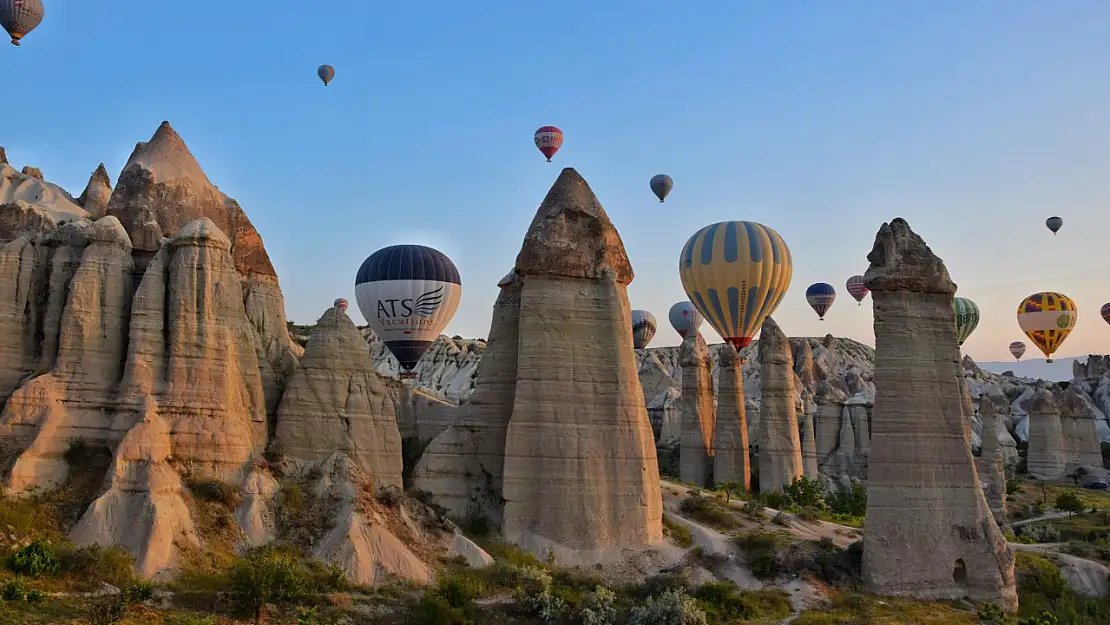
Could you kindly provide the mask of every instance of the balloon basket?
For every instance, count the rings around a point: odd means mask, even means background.
[[[407,371],[402,371],[398,374],[398,378],[402,380],[414,379],[418,376],[415,372]]]

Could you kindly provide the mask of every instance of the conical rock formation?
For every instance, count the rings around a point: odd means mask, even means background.
[[[1065,475],[1067,463],[1066,445],[1061,422],[1060,410],[1052,393],[1047,387],[1038,388],[1029,407],[1029,445],[1027,453],[1027,469],[1030,474],[1038,479],[1045,480],[1059,479]]]
[[[934,599],[970,597],[977,602],[996,602],[1008,611],[1016,610],[1017,600],[1014,573],[1014,557],[993,518],[979,482],[961,404],[960,359],[952,317],[955,288],[944,265],[903,219],[897,219],[879,228],[865,280],[873,298],[876,345],[875,389],[876,397],[872,417],[872,443],[863,561],[864,582],[876,593]]]
[[[503,479],[505,500],[503,535],[538,555],[554,552],[561,562],[598,562],[619,556],[622,549],[647,547],[662,541],[662,502],[653,437],[636,369],[631,330],[631,315],[626,289],[634,275],[618,233],[585,181],[572,169],[564,170],[537,211],[517,259],[516,271],[522,278],[514,410],[507,430]]]
[[[751,478],[747,410],[742,379],[740,356],[732,345],[728,344],[721,350],[719,368],[719,387],[714,426],[713,455],[713,480],[716,485],[735,481],[745,489],[750,488]]]
[[[87,212],[92,219],[98,219],[106,214],[112,191],[111,181],[103,162],[93,172],[85,189],[77,199],[77,203]]]
[[[713,441],[715,425],[714,399],[709,356],[705,341],[698,332],[682,341],[680,355],[680,363],[682,367],[681,436],[679,463],[679,476],[681,482],[706,487],[711,486],[713,466]]]
[[[759,343],[759,358],[761,369],[761,386],[759,454],[759,483],[761,492],[771,492],[781,490],[803,475],[802,456],[796,411],[794,381],[794,365],[788,340],[772,317],[768,316],[762,325]]]

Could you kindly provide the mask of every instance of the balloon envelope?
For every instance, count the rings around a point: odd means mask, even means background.
[[[36,28],[42,22],[44,15],[44,7],[41,0],[0,0],[0,24],[9,35],[11,39],[11,43],[18,46],[21,39]]]
[[[824,315],[835,301],[836,294],[835,290],[830,284],[824,283],[816,283],[807,288],[806,294],[806,300],[819,316],[822,321]]]
[[[1020,360],[1022,356],[1026,350],[1026,346],[1024,342],[1018,341],[1014,341],[1009,345],[1009,349],[1010,353],[1014,356],[1016,360]]]
[[[642,310],[632,310],[631,316],[634,344],[635,349],[641,349],[646,347],[654,337],[657,331],[657,323],[655,318],[650,312]]]
[[[535,131],[534,136],[534,141],[536,146],[547,159],[549,163],[552,157],[560,148],[563,143],[563,132],[558,128],[554,126],[543,126]]]
[[[317,73],[319,78],[321,79],[326,87],[335,75],[335,71],[332,66],[325,64],[318,67]]]
[[[1047,219],[1045,223],[1048,228],[1055,234],[1062,227],[1063,221],[1059,216],[1054,216]]]
[[[846,280],[846,289],[851,296],[858,302],[862,302],[869,292],[869,290],[865,285],[865,277],[862,275],[855,275]]]
[[[343,298],[339,298],[333,301],[333,307],[337,308],[342,311],[346,311],[348,307],[349,303],[347,299]]]
[[[738,349],[750,344],[766,317],[774,311],[784,298],[792,276],[792,260],[790,250],[779,234],[765,225],[747,221],[728,221],[709,225],[696,232],[683,247],[679,259],[679,273],[685,291],[693,304],[722,338]]]
[[[1110,324],[1110,303],[1107,303],[1102,306],[1100,310],[1100,314],[1104,321]]]
[[[977,305],[972,301],[966,298],[956,297],[954,300],[954,310],[956,326],[957,338],[959,345],[963,344],[976,328],[980,319],[980,312]]]
[[[652,191],[662,203],[672,190],[673,186],[673,180],[669,175],[663,174],[657,174],[650,179],[649,184]]]
[[[380,249],[365,260],[358,271],[355,282],[356,299],[360,310],[374,331],[390,350],[406,371],[411,371],[419,360],[448,324],[458,308],[462,291],[460,274],[454,264],[446,255],[432,248],[418,245],[395,245]]]
[[[670,323],[677,333],[684,339],[692,332],[696,332],[703,322],[704,319],[691,302],[687,301],[683,301],[674,304],[670,309],[668,315]]]
[[[1017,310],[1017,318],[1019,325],[1023,331],[1047,358],[1048,362],[1052,362],[1051,356],[1061,345],[1073,329],[1077,320],[1077,308],[1075,302],[1065,295],[1054,292],[1040,292],[1029,296],[1022,301]]]

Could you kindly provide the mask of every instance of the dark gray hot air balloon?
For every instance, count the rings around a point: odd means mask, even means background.
[[[656,320],[650,312],[642,310],[632,310],[631,316],[634,344],[635,349],[641,349],[646,347],[654,337],[657,331],[657,325]]]
[[[1054,236],[1062,226],[1063,222],[1062,218],[1056,216],[1052,216],[1046,220],[1046,226],[1053,232]]]
[[[32,31],[42,22],[44,15],[44,8],[41,0],[0,0],[0,24],[9,35],[13,45],[19,46],[22,38]]]
[[[657,174],[651,178],[649,184],[652,191],[659,199],[662,204],[673,188],[673,180],[669,175],[663,174]]]
[[[320,78],[326,87],[336,74],[334,69],[331,65],[325,64],[318,67],[317,73],[319,78]]]

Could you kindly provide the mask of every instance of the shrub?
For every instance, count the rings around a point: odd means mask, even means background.
[[[26,597],[26,589],[22,583],[16,580],[6,583],[0,593],[0,599],[7,601],[23,601]]]
[[[35,577],[41,574],[53,574],[57,572],[59,567],[59,561],[56,551],[49,541],[41,540],[36,540],[9,555],[6,562],[7,568],[17,574]]]
[[[452,607],[441,597],[432,593],[425,593],[409,616],[407,622],[412,625],[463,625],[471,622],[462,609]]]
[[[754,519],[758,519],[762,518],[765,507],[758,499],[753,498],[745,502],[743,509],[743,513],[750,518]]]
[[[783,489],[784,494],[788,496],[792,504],[802,508],[809,508],[822,509],[826,507],[825,500],[826,491],[819,481],[801,475]]]
[[[26,601],[33,603],[41,603],[45,601],[46,597],[45,593],[39,590],[29,590],[26,594]]]
[[[233,599],[240,608],[258,619],[265,604],[287,602],[295,600],[305,591],[305,579],[297,557],[293,554],[274,547],[264,547],[249,554],[246,558],[235,565],[230,572],[230,588]]]
[[[780,510],[790,506],[792,501],[789,495],[781,491],[774,491],[766,493],[761,493],[759,497],[760,501],[767,507]]]
[[[803,507],[797,515],[801,520],[809,522],[814,522],[819,520],[821,512],[821,509],[809,507]]]
[[[743,484],[737,481],[726,481],[717,485],[717,490],[725,494],[726,504],[730,503],[732,495],[739,497],[746,493],[746,489]]]
[[[694,541],[693,536],[688,528],[676,522],[668,515],[664,513],[663,518],[663,523],[664,533],[668,536],[678,545],[685,548],[693,547]]]
[[[782,618],[789,616],[792,612],[787,594],[777,590],[753,591],[739,591],[732,582],[710,582],[701,585],[694,591],[693,596],[711,621],[724,623],[743,622],[751,619]]]
[[[102,581],[121,588],[134,581],[133,557],[126,550],[117,547],[105,548],[93,546],[85,548],[65,551],[60,557],[60,568],[66,575],[90,582],[98,582]]]
[[[813,560],[812,571],[817,574],[827,583],[832,585],[849,586],[861,580],[862,573],[862,563],[863,545],[862,541],[853,542],[847,549],[841,549],[837,547],[829,539],[823,539],[817,543],[818,551]]]
[[[670,572],[662,573],[648,577],[634,589],[633,594],[640,599],[645,599],[652,596],[660,595],[668,591],[684,591],[690,588],[690,581],[687,575],[681,571],[672,571]]]
[[[1017,528],[1021,542],[1031,541],[1031,543],[1052,543],[1059,542],[1061,537],[1060,532],[1055,526],[1050,524],[1040,524],[1028,525]]]
[[[113,625],[120,622],[127,614],[128,606],[127,602],[118,597],[108,597],[102,598],[96,601],[90,606],[88,615],[86,617],[90,625]]]
[[[553,595],[548,589],[544,591],[529,597],[525,601],[525,607],[531,612],[546,622],[550,623],[557,622],[567,610],[567,602],[561,597]]]
[[[1006,614],[997,604],[992,603],[988,603],[981,606],[978,610],[977,615],[981,623],[989,623],[993,625],[1017,625],[1015,619]]]
[[[241,502],[241,496],[238,488],[224,482],[213,480],[203,480],[188,484],[190,490],[194,497],[201,500],[213,502],[229,508],[237,507]]]
[[[825,494],[825,502],[828,509],[835,514],[842,514],[850,516],[861,517],[866,514],[867,500],[866,486],[859,483],[853,483],[848,491],[833,491]]]
[[[708,497],[695,493],[685,498],[680,505],[681,512],[698,521],[718,528],[729,529],[736,527],[737,523],[727,506],[713,497]]]
[[[464,608],[472,605],[485,589],[484,581],[473,571],[468,569],[443,578],[439,582],[433,592],[444,600],[453,608]]]
[[[617,597],[616,593],[603,586],[598,586],[583,602],[578,614],[583,625],[610,625],[615,622],[617,614],[615,605]]]
[[[154,588],[151,583],[144,581],[140,581],[124,587],[121,592],[125,600],[129,602],[143,602],[151,600],[154,595]]]
[[[1068,513],[1072,515],[1083,512],[1084,507],[1083,503],[1077,495],[1068,491],[1057,496],[1055,500],[1055,507],[1060,510]]]
[[[628,621],[629,625],[708,625],[707,617],[705,613],[693,598],[678,590],[669,590],[656,597],[648,598],[644,605],[634,608],[631,617]]]
[[[1006,480],[1006,494],[1011,495],[1021,493],[1023,489],[1018,480],[1013,478],[1011,478]]]

